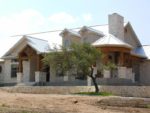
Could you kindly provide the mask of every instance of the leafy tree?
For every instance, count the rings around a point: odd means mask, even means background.
[[[96,63],[96,61],[100,61],[102,57],[102,53],[99,50],[87,43],[79,44],[74,43],[74,44],[71,45],[71,46],[73,61],[75,61],[74,63],[78,69],[81,69],[84,75],[84,76],[88,76],[91,77],[92,80],[95,87],[95,91],[96,93],[100,91],[99,90],[96,80],[96,75],[93,75],[93,65],[97,64]]]
[[[55,69],[57,67],[60,62],[62,66],[62,70],[63,68],[64,72],[68,72],[70,69],[75,68],[78,70],[82,71],[83,75],[87,77],[87,76],[91,77],[92,80],[95,87],[95,92],[98,93],[99,91],[98,85],[96,81],[96,75],[93,75],[93,65],[97,64],[96,63],[96,61],[100,61],[102,57],[102,53],[94,47],[87,43],[74,43],[68,48],[61,46],[60,52],[56,47],[52,52],[51,52],[45,55],[43,59],[44,64],[48,64],[46,65],[52,64]]]

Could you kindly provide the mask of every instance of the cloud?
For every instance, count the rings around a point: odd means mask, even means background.
[[[82,15],[84,21],[88,22],[92,20],[92,15],[89,13],[85,14]]]
[[[31,10],[26,10],[20,13],[15,14],[5,17],[7,16],[3,17],[0,17],[0,33],[6,34],[8,35],[17,34],[31,32],[37,30],[37,28],[43,25],[44,25],[44,23],[45,21],[43,16],[38,12],[34,10],[29,9]]]
[[[0,56],[4,54],[13,44],[17,42],[20,37],[10,37],[10,36],[23,34],[27,34],[37,32],[52,30],[58,29],[62,29],[66,27],[68,28],[77,27],[82,25],[86,25],[86,23],[92,20],[92,18],[91,14],[88,13],[80,15],[81,16],[75,16],[71,14],[64,12],[60,12],[47,16],[45,16],[41,13],[36,10],[32,9],[28,9],[26,10],[6,16],[0,16],[0,40],[1,38],[0,45]],[[52,41],[50,42],[55,42],[57,43],[59,39],[57,38],[51,38]]]
[[[13,35],[24,34],[34,32],[41,31],[42,26],[44,26],[46,24],[45,17],[41,15],[38,11],[30,9],[28,10],[26,10],[19,13],[11,14],[13,15],[4,16],[0,16],[0,40],[1,38],[0,45],[0,56],[2,56],[8,49],[13,46],[15,42],[16,44],[16,41],[21,37],[9,37]]]
[[[59,12],[61,13],[57,13],[49,16],[49,20],[51,23],[62,24],[69,24],[77,22],[78,19],[75,17],[65,12]]]

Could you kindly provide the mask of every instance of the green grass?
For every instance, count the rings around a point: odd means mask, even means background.
[[[150,104],[149,104],[145,106],[147,107],[145,108],[150,108]]]
[[[106,92],[101,92],[97,93],[93,92],[80,92],[78,93],[74,93],[76,94],[83,95],[96,96],[112,96],[113,94]]]

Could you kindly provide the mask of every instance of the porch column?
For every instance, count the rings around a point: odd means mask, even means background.
[[[122,66],[124,65],[124,53],[122,52],[121,51],[119,61],[119,65]]]
[[[19,56],[19,66],[17,74],[17,83],[19,83],[23,82],[23,65],[22,67],[23,63],[22,65],[22,60]]]
[[[36,57],[37,67],[36,66],[35,78],[35,82],[46,82],[46,73],[44,72],[42,72],[41,65],[41,59],[39,53]]]

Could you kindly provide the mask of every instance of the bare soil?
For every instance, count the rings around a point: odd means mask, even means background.
[[[9,93],[4,91],[0,91],[0,113],[150,113],[150,109],[148,108],[140,108],[124,107],[120,107],[104,106],[97,104],[97,101],[101,98],[106,98],[108,97],[92,96],[87,96],[71,95],[67,95],[49,94],[31,94],[13,93]]]

